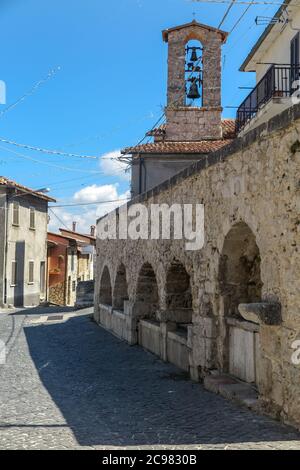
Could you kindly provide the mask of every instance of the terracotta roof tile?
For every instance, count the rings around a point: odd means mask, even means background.
[[[228,139],[224,140],[209,140],[193,142],[160,142],[150,143],[124,149],[122,153],[128,154],[149,153],[159,153],[169,154],[184,153],[207,154],[214,151],[218,150],[228,144],[233,140]]]
[[[223,136],[224,139],[233,139],[236,135],[236,120],[227,118],[222,120],[222,124]],[[166,124],[162,124],[162,125],[148,132],[147,132],[146,136],[161,136],[165,135],[166,129]]]
[[[3,176],[0,176],[0,186],[7,186],[7,187],[19,189],[19,190],[24,192],[25,193],[31,194],[41,199],[52,202],[56,202],[56,200],[42,193],[36,191],[18,183]]]

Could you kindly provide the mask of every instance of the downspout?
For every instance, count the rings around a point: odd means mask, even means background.
[[[142,167],[143,159],[140,155],[139,160],[139,194],[143,193],[142,192]]]
[[[7,267],[8,247],[8,195],[6,192],[5,211],[5,239],[4,241],[5,245],[4,266],[4,288],[3,305],[5,306],[7,303]]]

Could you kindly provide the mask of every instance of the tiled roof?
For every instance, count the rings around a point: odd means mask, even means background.
[[[236,120],[227,118],[222,120],[222,124],[223,138],[226,139],[233,139],[236,135]],[[161,126],[150,131],[145,135],[147,136],[161,136],[165,135],[166,129],[166,124],[162,124]]]
[[[225,41],[228,35],[228,33],[222,30],[200,23],[195,20],[191,21],[191,22],[181,25],[167,29],[162,32],[164,41],[168,42],[168,37],[169,33],[178,30],[185,29],[191,27],[200,27],[201,29],[205,29],[210,31],[214,31],[221,34],[223,42]]]
[[[160,142],[150,143],[124,149],[121,153],[132,154],[144,153],[173,154],[179,153],[196,154],[207,154],[214,151],[218,150],[228,144],[233,140],[228,139],[224,140],[209,140],[193,142],[165,142],[167,141]]]
[[[0,176],[0,186],[4,186],[17,189],[25,193],[31,194],[34,196],[44,200],[52,202],[56,202],[56,200],[52,198],[27,187],[7,178],[3,176]]]

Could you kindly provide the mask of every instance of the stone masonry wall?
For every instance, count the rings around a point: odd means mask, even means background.
[[[190,276],[193,301],[193,314],[188,341],[190,349],[189,365],[191,376],[197,380],[214,370],[226,371],[226,361],[228,337],[223,298],[220,286],[220,261],[225,239],[231,228],[239,222],[244,222],[254,235],[259,252],[262,286],[262,301],[280,303],[282,310],[282,324],[276,326],[260,325],[260,377],[258,385],[262,405],[265,409],[300,428],[300,366],[292,363],[293,341],[300,340],[300,258],[299,254],[300,238],[300,159],[299,146],[300,120],[300,105],[285,112],[219,151],[206,157],[174,177],[133,201],[149,205],[153,203],[205,203],[205,247],[199,251],[185,251],[185,240],[168,241],[154,240],[145,241],[115,240],[105,241],[97,240],[96,296],[95,300],[96,316],[99,303],[100,279],[104,267],[108,266],[113,290],[117,271],[121,263],[126,267],[129,301],[133,313],[139,307],[142,316],[143,306],[138,306],[136,301],[139,272],[146,262],[153,267],[157,281],[160,311],[166,310],[166,282],[168,269],[175,259],[181,262]]]

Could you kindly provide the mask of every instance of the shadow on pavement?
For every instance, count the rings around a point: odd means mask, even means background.
[[[131,347],[99,327],[85,317],[75,317],[63,323],[29,326],[24,329],[30,353],[43,384],[64,417],[80,445],[134,446],[145,445],[177,445],[237,443],[250,442],[283,441],[297,439],[297,435],[287,428],[270,419],[256,415],[204,390],[200,385],[187,380],[176,380],[176,376],[183,376],[180,371],[169,364],[165,364],[138,347]]]
[[[57,306],[52,306],[40,306],[29,308],[21,308],[17,310],[10,313],[10,315],[18,316],[19,315],[48,315],[55,314],[70,313],[76,311],[75,307]]]

